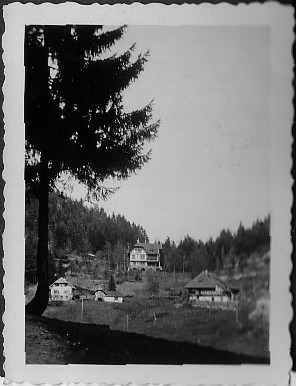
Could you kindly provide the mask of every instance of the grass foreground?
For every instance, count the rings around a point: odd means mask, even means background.
[[[38,363],[63,364],[108,364],[112,365],[135,364],[231,364],[254,363],[268,364],[269,360],[265,358],[233,353],[192,343],[171,341],[164,339],[147,336],[135,333],[111,330],[109,326],[70,322],[44,317],[38,317],[26,315],[26,364]]]

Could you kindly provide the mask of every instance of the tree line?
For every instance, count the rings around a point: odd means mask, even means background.
[[[78,255],[85,258],[83,266],[76,260],[71,261],[70,270],[74,274],[84,270],[96,276],[104,264],[104,271],[109,272],[113,270],[126,270],[128,266],[128,252],[138,239],[143,242],[149,240],[144,227],[129,222],[123,215],[107,215],[103,208],[85,206],[82,200],[74,200],[60,196],[56,193],[51,193],[49,201],[49,265],[51,279],[58,269],[53,261],[58,259],[62,262],[70,255]],[[270,248],[269,230],[270,226],[270,215],[263,220],[256,220],[250,228],[245,228],[241,223],[236,232],[223,229],[215,240],[211,238],[205,242],[196,239],[188,235],[177,244],[168,237],[162,244],[161,257],[161,264],[165,272],[188,272],[194,275],[205,269],[213,271],[230,270],[237,268],[243,271],[247,263],[247,259],[252,253],[257,252],[263,253]],[[25,224],[26,248],[26,274],[28,281],[32,277],[31,272],[36,272],[36,257],[38,238],[38,228],[37,224],[38,210],[38,202],[35,198],[26,203]]]
[[[237,231],[233,233],[228,229],[223,229],[215,240],[211,238],[205,242],[193,238],[188,235],[180,241],[178,245],[168,237],[163,244],[162,253],[162,265],[165,271],[176,272],[190,272],[193,276],[201,271],[205,269],[216,271],[227,270],[232,271],[237,267],[242,273],[247,264],[247,258],[253,253],[258,253],[262,254],[266,252],[270,249],[270,215],[264,219],[255,221],[250,228],[246,228],[240,223]]]

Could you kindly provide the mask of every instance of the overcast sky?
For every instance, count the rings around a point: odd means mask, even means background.
[[[234,232],[241,221],[247,227],[256,219],[265,217],[270,211],[269,167],[270,129],[270,39],[268,27],[244,26],[129,26],[122,40],[116,46],[118,53],[136,41],[138,52],[150,51],[150,57],[144,72],[125,94],[126,111],[142,107],[154,98],[154,117],[161,120],[158,137],[151,145],[153,158],[137,174],[120,184],[120,189],[106,202],[100,204],[109,213],[122,214],[130,221],[143,226],[152,242],[156,239],[163,241],[168,236],[177,242],[187,235],[206,241],[210,237],[215,238],[224,227]]]

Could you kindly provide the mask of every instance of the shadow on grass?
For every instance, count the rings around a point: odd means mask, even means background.
[[[87,324],[70,322],[44,317],[40,317],[26,316],[26,323],[40,323],[48,330],[63,337],[69,345],[70,349],[66,359],[67,363],[82,364],[108,364],[113,365],[136,364],[169,364],[173,365],[190,364],[243,364],[247,363],[260,364],[270,364],[269,358],[262,358],[238,354],[194,344],[183,342],[175,342],[163,339],[155,338],[139,334],[112,330],[108,326],[104,325]]]

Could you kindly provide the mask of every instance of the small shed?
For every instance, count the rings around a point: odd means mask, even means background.
[[[57,301],[68,301],[72,299],[73,297],[73,291],[75,288],[72,284],[65,279],[65,278],[61,277],[49,286],[50,294],[50,300]]]
[[[124,299],[122,294],[120,292],[116,291],[106,291],[106,294],[103,299],[104,302],[121,303],[122,303]]]

